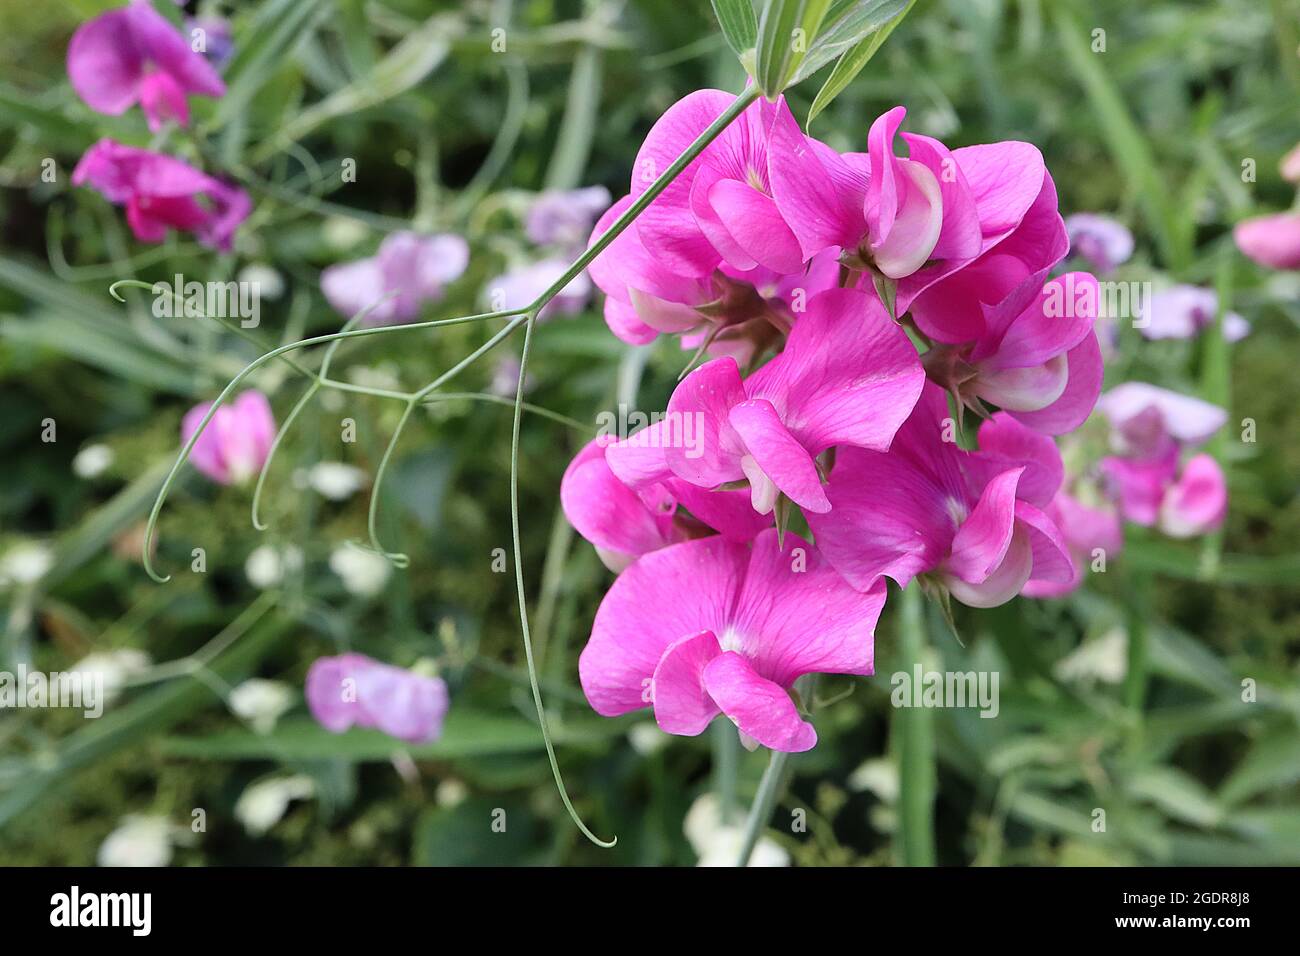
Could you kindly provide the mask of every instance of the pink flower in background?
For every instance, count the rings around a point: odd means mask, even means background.
[[[251,211],[251,201],[244,191],[207,175],[178,159],[143,149],[127,146],[106,138],[97,142],[83,155],[72,175],[73,185],[91,185],[112,203],[126,207],[127,221],[137,239],[152,243],[163,242],[170,228],[193,233],[202,245],[221,251],[231,251],[235,231]]]
[[[186,17],[186,27],[192,36],[198,31],[202,31],[203,49],[197,51],[218,70],[224,70],[234,55],[234,45],[230,22],[222,17]]]
[[[259,391],[246,391],[231,403],[220,406],[195,443],[190,459],[197,470],[219,484],[244,484],[259,472],[267,459],[276,429],[274,418],[267,398]],[[201,403],[188,411],[182,420],[181,443],[186,444],[194,434],[210,408],[212,403]]]
[[[1300,269],[1300,212],[1291,211],[1253,218],[1239,223],[1233,231],[1236,244],[1242,253],[1257,263],[1271,269],[1286,270]]]
[[[512,270],[490,281],[486,288],[492,311],[524,308],[533,302],[567,271],[571,263],[563,258],[548,258]],[[591,293],[591,281],[585,271],[579,273],[539,310],[538,319],[544,319],[581,312],[589,301]]]
[[[805,509],[822,512],[830,509],[815,458],[832,445],[849,445],[884,450],[912,409],[925,379],[913,346],[875,298],[854,289],[832,289],[813,298],[792,329],[783,352],[743,382],[735,359],[725,357],[706,363],[682,380],[668,402],[667,416],[669,421],[697,423],[699,443],[668,442],[663,455],[663,477],[670,473],[704,489],[748,479],[754,511],[771,514],[781,492]],[[624,448],[616,445],[607,451],[607,458],[618,475]]]
[[[1167,457],[1170,451],[1202,444],[1227,422],[1226,410],[1208,402],[1143,382],[1128,382],[1111,389],[1098,400],[1097,407],[1111,423],[1111,445],[1119,454],[1132,459],[1149,460]]]
[[[353,726],[377,729],[399,740],[414,744],[429,743],[441,736],[443,721],[450,705],[446,683],[440,678],[420,675],[355,653],[316,659],[306,676],[305,693],[310,711],[317,722],[333,733],[341,733]]]
[[[1085,574],[1099,551],[1107,562],[1121,553],[1123,545],[1122,525],[1114,507],[1104,503],[1094,507],[1086,504],[1063,490],[1058,492],[1045,511],[1061,532],[1070,557],[1072,571],[1070,579],[1049,581],[1034,579],[1027,581],[1021,593],[1031,598],[1056,598],[1075,591],[1082,584]]]
[[[877,581],[864,593],[852,589],[803,539],[788,533],[780,550],[775,529],[759,534],[751,547],[716,536],[680,543],[644,555],[617,578],[598,609],[590,639],[579,660],[580,679],[588,700],[598,713],[611,717],[652,705],[658,725],[668,733],[693,736],[702,732],[719,712],[726,715],[744,735],[774,750],[804,752],[816,744],[816,731],[802,717],[788,691],[798,677],[810,673],[872,674],[875,627],[886,596],[884,581]]]
[[[125,7],[106,12],[79,27],[71,39],[67,55],[67,67],[72,86],[85,103],[100,114],[120,115],[137,102],[142,106],[150,129],[156,133],[168,118],[187,126],[189,118],[188,93],[220,98],[227,90],[216,70],[147,0],[134,0]]]
[[[808,521],[824,557],[855,587],[865,590],[884,574],[905,587],[915,576],[926,575],[964,604],[989,608],[1010,600],[1031,580],[1064,584],[1074,575],[1068,545],[1046,511],[1062,483],[1062,464],[1054,442],[1001,412],[980,427],[980,452],[967,452],[956,446],[944,393],[928,383],[918,404],[886,453],[855,448],[841,448],[826,491],[832,507],[829,514],[808,513]]]
[[[581,249],[592,228],[593,224],[610,205],[611,199],[609,191],[603,186],[593,186],[574,190],[560,191],[551,190],[539,194],[528,210],[525,220],[525,234],[531,242],[543,246],[557,246],[566,250]]]
[[[375,256],[328,267],[321,274],[321,290],[332,307],[342,315],[350,317],[369,308],[362,323],[369,326],[412,322],[418,317],[424,304],[441,300],[445,285],[463,274],[469,259],[469,246],[462,237],[452,234],[425,235],[409,231],[399,231],[386,236]]]
[[[1155,526],[1172,537],[1192,537],[1220,527],[1227,509],[1227,483],[1219,464],[1210,455],[1198,454],[1179,465],[1186,451],[1208,440],[1227,420],[1226,410],[1207,402],[1141,382],[1128,382],[1107,392],[1097,404],[1112,424],[1111,443],[1119,454],[1102,459],[1099,468],[1125,519],[1144,526]]]
[[[1293,183],[1300,183],[1300,142],[1285,155],[1279,164],[1279,170],[1284,179]]]
[[[1137,328],[1147,339],[1188,339],[1193,338],[1215,323],[1218,310],[1218,298],[1213,290],[1187,285],[1176,285],[1154,294],[1138,316]],[[1238,313],[1228,312],[1223,316],[1222,327],[1223,337],[1229,342],[1237,342],[1250,333],[1250,324]]]
[[[1121,223],[1108,217],[1090,213],[1076,213],[1063,220],[1070,243],[1070,254],[1081,258],[1096,272],[1104,274],[1110,272],[1130,258],[1134,250],[1134,240],[1130,231]]]
[[[601,436],[586,445],[567,467],[561,485],[561,502],[567,519],[580,534],[594,545],[603,563],[617,574],[638,556],[680,541],[718,532],[735,541],[749,541],[771,522],[753,511],[744,490],[708,491],[676,478],[642,481],[635,488],[616,477],[606,459],[606,448],[616,440],[611,436]],[[635,435],[628,445],[652,460],[662,461],[663,453],[658,440],[665,432],[658,424]]]
[[[1094,328],[1099,306],[1097,279],[1086,273],[1067,273],[1038,288],[1036,277],[1032,277],[995,305],[982,307],[978,321],[967,321],[975,316],[937,307],[916,318],[922,330],[939,343],[921,358],[931,379],[978,409],[978,399],[998,406],[1032,428],[1052,435],[1070,432],[1085,421],[1095,405],[1100,391],[1103,369],[1100,347]]]

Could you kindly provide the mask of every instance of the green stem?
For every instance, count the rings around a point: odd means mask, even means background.
[[[923,707],[914,706],[898,709],[895,718],[900,786],[899,829],[902,864],[909,866],[933,866],[935,862],[933,823],[933,808],[936,782],[932,711]],[[923,619],[922,593],[918,584],[914,582],[902,592],[900,659],[904,667],[922,663],[926,643]]]
[[[730,824],[737,808],[736,787],[738,773],[740,744],[737,729],[727,720],[715,720],[712,727],[714,763],[714,786],[717,798],[721,823],[725,826]]]
[[[762,832],[770,818],[783,782],[790,754],[786,752],[773,750],[771,754],[769,763],[762,777],[746,821],[742,845],[736,865],[742,868],[746,867]]]

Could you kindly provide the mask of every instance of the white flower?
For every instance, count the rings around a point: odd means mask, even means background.
[[[330,568],[342,579],[344,586],[351,594],[362,597],[371,597],[383,590],[391,573],[391,566],[387,558],[380,554],[350,546],[342,546],[332,551],[329,562]]]
[[[634,751],[643,756],[648,756],[663,748],[668,742],[669,736],[654,723],[646,721],[635,724],[628,730],[628,740]]]
[[[366,226],[357,220],[349,217],[337,216],[331,216],[325,220],[322,229],[322,234],[326,244],[338,251],[343,251],[349,249],[365,239],[369,232]]]
[[[896,764],[888,758],[873,758],[866,761],[850,774],[847,782],[849,789],[855,792],[869,791],[885,803],[895,803],[899,794],[899,778]]]
[[[1114,627],[1100,637],[1082,644],[1054,666],[1054,674],[1059,680],[1083,683],[1095,681],[1110,684],[1117,684],[1123,681],[1127,672],[1127,632],[1121,627]]]
[[[238,276],[238,281],[243,283],[256,284],[256,288],[259,295],[269,300],[279,299],[283,295],[285,288],[285,283],[280,273],[268,264],[262,263],[253,263],[242,269]]]
[[[323,496],[331,500],[338,501],[344,500],[363,487],[367,480],[366,472],[359,468],[342,462],[319,462],[310,469],[308,479],[310,486]]]
[[[435,792],[435,800],[438,807],[449,808],[454,807],[463,802],[469,795],[469,790],[465,783],[455,778],[448,778],[439,783]]]
[[[151,657],[145,652],[131,647],[114,650],[93,652],[72,666],[72,670],[87,676],[96,675],[101,683],[103,701],[106,706],[113,702],[132,678],[148,670],[151,664]]]
[[[245,572],[251,584],[260,589],[268,589],[279,585],[287,572],[302,568],[303,557],[301,550],[291,544],[279,549],[269,545],[261,545],[248,555],[245,565]]]
[[[683,830],[698,857],[697,867],[731,867],[736,865],[744,840],[744,811],[740,808],[733,808],[733,819],[724,826],[716,794],[710,792],[702,795],[693,803],[685,818]],[[787,851],[770,838],[760,837],[752,852],[748,863],[748,867],[782,867],[790,865],[790,857]]]
[[[278,720],[295,702],[295,692],[284,682],[253,678],[243,682],[231,691],[228,701],[230,708],[235,715],[250,723],[255,732],[262,734],[270,733]]]
[[[306,775],[269,777],[249,785],[243,792],[236,803],[234,810],[236,817],[252,836],[262,836],[282,819],[291,800],[311,798],[315,791],[314,781]]]
[[[165,817],[133,814],[124,817],[119,825],[102,843],[98,852],[98,865],[106,867],[163,867],[170,863],[173,850],[172,844],[174,827]]]
[[[72,464],[72,470],[77,477],[84,479],[92,479],[100,475],[111,466],[114,460],[114,454],[111,448],[103,444],[90,444],[81,449],[74,458]]]
[[[29,584],[36,581],[45,575],[53,565],[54,556],[51,548],[37,542],[25,541],[12,546],[0,560],[0,586],[12,584]]]

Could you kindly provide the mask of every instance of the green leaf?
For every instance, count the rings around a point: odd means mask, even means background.
[[[431,744],[407,745],[375,730],[355,728],[343,734],[334,734],[305,718],[283,720],[272,735],[259,735],[247,730],[222,731],[208,736],[172,738],[161,743],[163,752],[175,756],[222,760],[323,759],[334,757],[360,762],[385,762],[398,750],[408,751],[414,759],[443,759],[538,751],[544,747],[538,726],[518,717],[500,715],[453,707],[446,719],[442,736]],[[626,732],[626,722],[585,719],[558,723],[551,729],[556,745],[572,746],[599,741]]]
[[[1220,788],[1219,799],[1226,805],[1236,804],[1269,790],[1292,786],[1300,781],[1300,737],[1293,726],[1289,725],[1257,741],[1247,755]]]
[[[792,82],[800,82],[833,60],[854,50],[883,29],[886,36],[909,11],[915,0],[835,0],[825,17],[818,35],[794,74]]]
[[[756,45],[758,28],[752,0],[712,0],[712,5],[725,38],[729,46],[738,57],[742,57],[754,50]]]
[[[873,30],[863,39],[842,54],[832,72],[817,94],[809,111],[806,126],[834,100],[863,69],[911,9],[916,0],[905,0],[906,4],[886,22]],[[815,71],[816,66],[809,67],[821,55],[819,50],[816,55],[810,55],[800,72],[805,75]],[[882,4],[892,9],[896,4]]]
[[[755,77],[760,89],[769,100],[775,99],[788,85],[813,44],[830,5],[830,0],[769,0],[759,24]]]
[[[326,0],[272,0],[259,8],[246,29],[240,33],[241,41],[226,73],[227,93],[221,100],[216,113],[216,124],[224,125],[244,113],[249,103],[283,65],[290,52],[310,35],[317,19],[327,11],[329,6]]]

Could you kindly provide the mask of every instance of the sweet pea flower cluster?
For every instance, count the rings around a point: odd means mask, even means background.
[[[133,0],[124,7],[106,11],[78,28],[68,45],[67,68],[73,89],[92,111],[118,117],[138,103],[151,132],[158,133],[169,121],[187,127],[190,119],[189,96],[220,98],[226,94],[226,85],[208,54],[218,55],[230,41],[216,24],[191,24],[191,42],[146,0]],[[125,207],[128,224],[138,241],[162,243],[170,229],[193,233],[203,246],[225,252],[231,250],[234,232],[252,210],[248,193],[175,157],[104,138],[84,153],[72,176],[73,185],[91,185],[113,204]],[[214,28],[212,52],[206,47],[209,27]]]
[[[682,379],[650,426],[628,436],[602,435],[580,451],[565,473],[560,494],[567,517],[619,576],[605,596],[579,666],[582,687],[595,710],[610,717],[650,705],[662,730],[695,735],[720,713],[737,725],[744,740],[781,751],[806,751],[817,739],[793,683],[804,674],[872,674],[875,624],[885,604],[886,578],[977,607],[994,607],[1021,593],[1051,596],[1078,586],[1077,546],[1063,533],[1063,465],[1055,440],[1088,419],[1102,387],[1097,281],[1087,272],[1050,276],[1071,249],[1052,180],[1036,147],[1017,141],[951,149],[933,138],[901,130],[907,113],[897,106],[865,130],[865,152],[841,153],[804,133],[781,98],[757,101],[705,148],[589,266],[613,334],[638,346],[668,334],[707,359]],[[653,126],[637,155],[629,189],[596,223],[593,243],[733,101],[727,93],[704,89],[676,102]],[[813,540],[784,531],[799,510]],[[968,416],[980,418],[976,448],[963,441]]]

